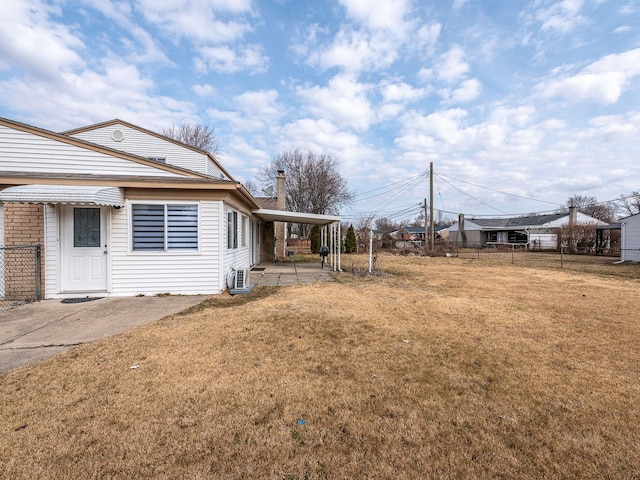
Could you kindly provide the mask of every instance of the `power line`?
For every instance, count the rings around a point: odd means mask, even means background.
[[[530,200],[550,204],[557,205],[557,203],[536,199],[507,192],[502,191],[488,187],[486,187],[453,177],[441,174],[435,174],[440,177],[445,177],[480,188],[484,189],[498,193],[515,197],[523,199]]]
[[[355,201],[360,201],[368,199],[377,197],[393,191],[400,188],[404,185],[419,179],[427,175],[429,170],[427,170],[406,180],[402,180],[395,182],[391,183],[387,185],[363,192],[355,196],[357,200]],[[381,190],[389,189],[388,191],[381,193],[377,193],[374,195],[368,195],[372,193],[380,191]],[[399,185],[397,187],[389,188],[395,185]]]
[[[506,215],[508,215],[507,213],[480,200],[465,192],[446,180],[441,176],[440,178],[446,183],[463,194],[476,201],[477,202],[482,204],[488,207],[498,211]]]

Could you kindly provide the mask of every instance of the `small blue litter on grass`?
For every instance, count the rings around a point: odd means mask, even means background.
[[[304,419],[299,419],[297,423],[300,425],[305,425],[305,423],[306,423]]]

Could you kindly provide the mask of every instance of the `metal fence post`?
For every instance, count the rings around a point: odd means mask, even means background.
[[[42,293],[41,290],[41,245],[37,244],[35,247],[36,251],[35,268],[36,295],[36,300],[40,302]]]

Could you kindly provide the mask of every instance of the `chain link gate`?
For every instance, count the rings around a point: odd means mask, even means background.
[[[26,245],[24,246],[0,246],[0,311],[4,311],[25,303],[41,300],[41,245]]]

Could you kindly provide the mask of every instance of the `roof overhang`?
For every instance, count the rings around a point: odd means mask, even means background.
[[[0,203],[68,204],[87,205],[94,205],[115,206],[120,207],[125,205],[123,191],[122,189],[117,187],[99,186],[57,185],[33,185],[28,185],[12,186],[0,191]]]
[[[297,223],[320,225],[324,225],[340,221],[340,216],[305,213],[276,210],[262,209],[252,210],[253,214],[265,221],[273,221]]]

